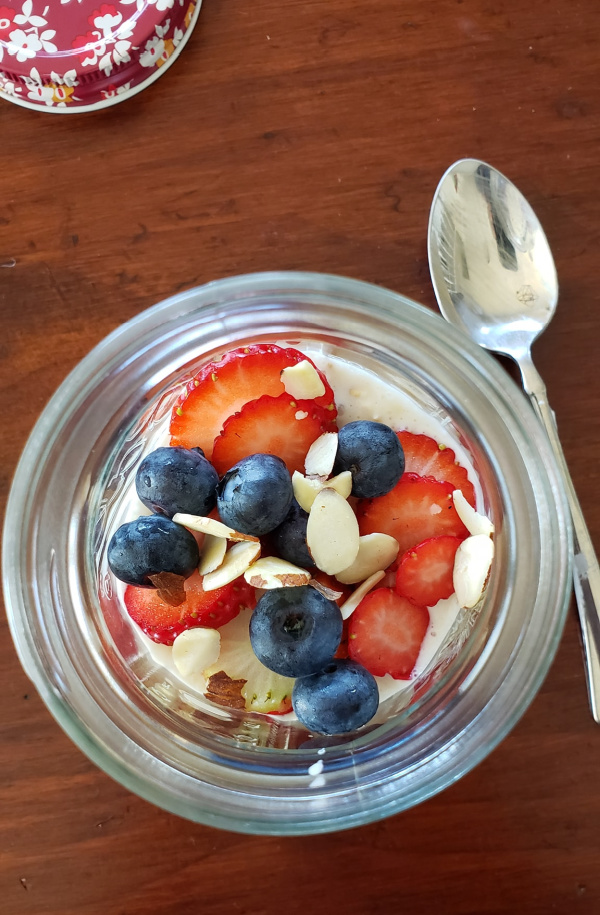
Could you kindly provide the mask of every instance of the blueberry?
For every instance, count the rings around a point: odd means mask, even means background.
[[[212,510],[216,503],[216,491],[219,480],[217,472],[207,459],[195,449],[188,449],[180,447],[161,447],[147,455],[140,464],[136,474],[136,488],[138,496],[143,503],[153,511],[171,517],[178,512],[204,516]]]
[[[298,502],[294,499],[286,517],[273,533],[273,545],[277,555],[286,560],[301,567],[310,569],[314,567],[314,563],[308,549],[306,541],[306,533],[308,518],[308,513],[301,508]]]
[[[352,495],[361,498],[372,498],[386,494],[397,484],[404,471],[405,462],[403,449],[396,433],[387,425],[371,421],[356,421],[341,427],[338,437],[338,447],[334,469],[335,474],[348,470],[352,472]]]
[[[250,622],[250,639],[254,652],[261,663],[272,671],[288,677],[302,677],[318,671],[333,658],[341,639],[343,623],[339,607],[333,602],[328,600],[311,586],[267,590],[255,606]]]
[[[376,713],[379,701],[379,695],[376,681],[372,674],[361,665],[349,659],[334,659],[319,671],[309,676],[300,678],[295,682],[292,693],[292,704],[296,715],[308,730],[328,736],[347,733],[355,730],[368,722]]]
[[[224,475],[218,487],[217,499],[218,509],[222,521],[240,532],[259,537],[271,532],[282,523],[288,513],[293,497],[291,478],[284,462],[279,458],[272,455],[259,453],[248,456],[237,463]]]
[[[113,535],[109,543],[107,552],[108,564],[115,576],[128,584],[151,587],[149,576],[161,572],[171,572],[187,578],[193,573],[199,563],[199,552],[196,540],[188,530],[161,515],[151,515],[123,524]]]

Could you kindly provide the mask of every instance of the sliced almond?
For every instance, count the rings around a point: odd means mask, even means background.
[[[362,582],[341,606],[340,609],[343,620],[348,619],[367,593],[375,587],[385,576],[385,571],[378,571]]]
[[[244,573],[245,580],[253,587],[268,590],[284,587],[294,587],[307,585],[311,578],[311,573],[306,570],[291,563],[276,557],[266,557],[257,560]]]
[[[244,678],[235,680],[231,678],[223,671],[220,671],[210,676],[205,694],[206,698],[214,702],[219,705],[230,708],[245,709],[246,703],[242,691],[247,682]]]
[[[243,541],[248,541],[257,542],[259,538],[236,531],[218,520],[206,517],[182,513],[176,513],[172,520],[176,523],[180,524],[189,529],[216,537],[224,538],[234,542]]]
[[[306,477],[297,471],[293,471],[292,482],[294,496],[304,511],[310,512],[313,503],[318,493],[325,487],[332,489],[339,493],[345,499],[350,496],[352,487],[352,476],[350,471],[344,471],[336,476],[324,481],[317,478],[312,478]]]
[[[346,499],[333,489],[326,487],[319,492],[314,501],[309,514],[306,537],[307,547],[317,567],[328,574],[334,575],[351,565],[358,553],[359,545],[359,528],[354,512]]]
[[[192,685],[204,690],[207,681],[202,672],[207,668],[216,663],[220,653],[221,636],[217,630],[208,628],[199,627],[187,630],[178,635],[173,643],[172,652],[173,663],[182,678]]]
[[[336,578],[343,584],[353,584],[363,581],[380,570],[384,570],[396,559],[399,549],[399,545],[395,538],[383,533],[373,533],[360,537],[357,557],[352,564],[341,572],[336,574]]]
[[[323,484],[317,479],[309,479],[298,471],[294,471],[292,478],[292,483],[294,496],[304,511],[310,512],[314,500],[323,487]]]
[[[185,577],[176,573],[168,572],[160,572],[148,576],[154,587],[156,588],[158,596],[161,600],[171,606],[179,606],[186,601],[186,595],[184,587]]]
[[[456,490],[452,493],[454,506],[459,517],[471,535],[477,535],[481,534],[491,536],[494,532],[494,526],[490,519],[476,511],[465,498],[461,490]]]
[[[310,580],[309,584],[313,587],[329,600],[335,602],[342,596],[343,592],[335,590],[313,578]]]
[[[305,462],[305,471],[308,477],[320,477],[326,479],[331,474],[337,453],[338,443],[338,434],[335,432],[326,432],[317,438],[311,445],[306,455]]]
[[[311,399],[322,396],[326,391],[325,386],[316,369],[308,360],[303,360],[296,364],[285,368],[280,373],[280,378],[284,386],[285,391],[295,399]]]
[[[494,552],[494,544],[490,537],[484,534],[478,534],[469,537],[461,543],[456,553],[453,574],[453,582],[457,600],[461,607],[468,608],[475,606],[481,597],[489,572]]]
[[[324,483],[325,487],[333,489],[346,499],[350,496],[352,489],[352,475],[350,471],[343,471],[334,477],[332,477]]]
[[[220,567],[224,560],[227,548],[227,540],[221,537],[217,537],[210,534],[205,535],[200,555],[199,571],[200,575],[205,575],[216,570]]]
[[[245,573],[250,566],[259,556],[261,548],[260,542],[239,542],[232,545],[227,552],[223,562],[218,569],[205,575],[202,580],[202,584],[205,591],[215,590],[228,584]]]

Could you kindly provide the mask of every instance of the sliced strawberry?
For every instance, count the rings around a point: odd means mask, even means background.
[[[469,503],[475,508],[475,493],[473,485],[469,479],[466,469],[457,463],[454,451],[446,446],[439,444],[433,439],[425,435],[403,431],[397,433],[404,451],[405,459],[405,472],[412,473],[452,484],[453,489],[460,489]]]
[[[264,666],[257,658],[251,646],[249,635],[249,624],[251,612],[243,612],[220,630],[221,638],[220,655],[214,665],[203,672],[207,678],[223,670],[232,680],[245,681],[241,691],[246,710],[274,714],[283,714],[291,710],[291,696],[294,680],[275,673]]]
[[[306,355],[295,349],[268,344],[255,344],[228,352],[223,358],[204,367],[186,386],[173,411],[170,426],[171,444],[189,448],[199,446],[204,450],[207,459],[211,459],[214,441],[221,431],[227,417],[239,411],[247,402],[259,399],[263,395],[277,397],[286,392],[280,376],[283,369],[304,360],[311,361]],[[333,392],[324,374],[317,370],[325,388],[325,393],[314,401],[328,411],[329,419],[335,419],[336,411]]]
[[[405,473],[396,486],[388,494],[369,500],[360,500],[356,510],[361,535],[378,532],[389,534],[398,540],[400,555],[430,537],[451,536],[465,539],[469,533],[456,511],[452,498],[453,484],[419,476],[412,473]]]
[[[454,591],[453,580],[453,571],[456,552],[462,540],[458,537],[448,536],[429,538],[403,554],[397,571],[396,592],[416,604],[429,607],[433,606],[443,599],[449,598]]]
[[[241,410],[228,418],[225,422],[221,433],[214,442],[212,462],[218,473],[222,475],[241,459],[255,453],[267,453],[279,456],[286,464],[291,475],[296,470],[302,472],[307,451],[312,443],[325,431],[335,431],[336,427],[331,413],[311,400],[295,400],[286,393],[277,397],[266,395],[244,405]]]
[[[349,655],[348,643],[350,618],[343,621],[343,627],[341,641],[334,655],[334,658],[339,659],[347,659]]]
[[[130,586],[125,589],[124,600],[127,611],[136,624],[155,642],[171,645],[178,634],[187,629],[199,626],[218,628],[232,620],[244,607],[253,607],[256,602],[254,589],[249,586],[242,577],[221,588],[211,591],[203,591],[201,576],[196,572],[185,581],[186,600],[180,605],[173,607],[161,600],[154,589]]]
[[[391,589],[381,588],[367,593],[350,618],[348,646],[350,658],[360,663],[376,676],[390,675],[395,679],[409,679],[415,666],[421,646],[429,625],[429,612],[426,607],[415,605]]]

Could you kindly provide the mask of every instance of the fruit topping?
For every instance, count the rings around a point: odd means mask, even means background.
[[[266,395],[244,404],[240,410],[226,419],[221,432],[215,440],[212,461],[219,475],[224,474],[229,468],[249,455],[259,452],[277,456],[284,461],[290,473],[303,468],[306,454],[312,443],[324,432],[334,429],[332,414],[313,400],[296,400],[285,393],[278,397]]]
[[[199,574],[196,572],[185,581],[186,601],[177,607],[170,606],[161,599],[155,590],[131,585],[126,588],[124,596],[125,607],[133,621],[155,642],[171,645],[176,637],[185,630],[198,626],[218,628],[230,621],[245,607],[253,607],[255,602],[254,590],[241,578],[219,589],[208,592],[204,588]]]
[[[405,552],[398,567],[396,581],[396,592],[416,604],[429,607],[433,606],[443,599],[449,598],[454,591],[453,574],[456,552],[462,542],[460,538],[449,536],[429,538]]]
[[[387,534],[379,533],[372,533],[360,537],[358,553],[353,563],[341,572],[336,574],[337,580],[343,583],[352,584],[362,582],[377,572],[387,569],[396,558],[399,550],[397,541]]]
[[[152,587],[150,576],[164,571],[188,578],[196,568],[199,560],[198,544],[190,532],[162,515],[150,515],[121,525],[112,536],[107,548],[107,557],[109,566],[114,575],[127,584],[148,587]]]
[[[262,536],[272,531],[281,524],[287,515],[293,499],[293,491],[290,476],[283,461],[272,454],[252,453],[238,462],[223,476],[218,489],[218,507],[219,513],[224,522],[247,534]]]
[[[178,512],[202,515],[207,515],[216,505],[216,490],[219,478],[217,472],[205,457],[196,450],[191,450],[179,447],[161,447],[147,455],[140,464],[136,474],[136,490],[141,502],[153,511],[171,517]]]
[[[214,440],[221,432],[226,419],[240,410],[246,403],[268,395],[276,398],[285,394],[285,386],[280,376],[284,369],[302,363],[312,364],[306,356],[293,348],[283,348],[269,344],[256,344],[230,351],[220,360],[204,367],[187,385],[173,411],[170,426],[171,444],[189,448],[200,445],[208,459],[212,458]],[[323,374],[315,368],[315,372],[324,390],[323,394],[316,397],[316,403],[326,410],[329,419],[335,419],[336,413],[333,393]],[[244,455],[240,455],[229,462],[229,467]],[[253,447],[252,451],[265,450]]]
[[[397,434],[404,450],[405,460],[405,471],[424,477],[430,477],[439,481],[450,483],[453,490],[460,489],[471,506],[475,507],[475,492],[466,470],[457,461],[453,450],[425,435],[402,431]]]
[[[306,544],[306,533],[309,514],[301,508],[298,502],[294,499],[284,520],[273,532],[272,541],[276,555],[292,563],[311,570],[315,566]]]
[[[292,702],[295,713],[308,730],[327,735],[343,734],[353,731],[367,723],[377,712],[379,697],[377,684],[374,678],[362,665],[351,660],[337,659],[331,661],[321,670],[311,675],[296,680],[292,694]]]
[[[456,512],[452,498],[453,486],[449,483],[437,481],[431,478],[423,478],[411,473],[405,473],[399,483],[386,495],[370,500],[364,500],[356,507],[361,535],[378,532],[387,533],[398,541],[400,555],[430,537],[453,536],[463,539],[468,535],[467,529]]]
[[[317,496],[311,508],[307,524],[307,546],[315,565],[324,572],[334,575],[346,568],[355,560],[359,549],[359,528],[353,509],[341,495],[332,489],[324,488]]]
[[[350,617],[348,649],[350,658],[362,664],[375,676],[389,674],[396,679],[409,679],[416,663],[422,643],[429,625],[429,613],[426,607],[417,606],[391,589],[380,588],[367,594]]]
[[[476,605],[482,594],[489,572],[494,552],[494,543],[486,534],[479,534],[469,537],[463,541],[457,550],[453,576],[453,583],[459,605],[465,608],[470,608]]]
[[[250,711],[274,714],[283,714],[291,709],[291,699],[293,680],[271,671],[260,662],[250,647],[249,638],[249,612],[243,612],[220,630],[221,648],[218,660],[211,666],[205,669],[204,673],[213,689],[213,694],[207,693],[208,697],[220,704],[232,704],[224,700],[224,693],[233,694],[234,688],[226,682],[228,678],[237,684],[237,695],[242,698],[238,706]]]
[[[388,425],[371,421],[362,420],[349,423],[340,429],[338,439],[338,448],[334,468],[335,474],[350,470],[352,477],[352,495],[361,498],[372,498],[383,495],[393,489],[404,472],[404,454],[397,435]]]
[[[287,677],[304,677],[319,670],[332,659],[339,645],[342,633],[342,618],[338,606],[324,597],[314,587],[282,588],[266,591],[257,604],[250,620],[250,640],[255,654],[264,665],[275,672]]]

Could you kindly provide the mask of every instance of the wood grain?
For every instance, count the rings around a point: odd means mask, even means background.
[[[453,160],[470,155],[485,158],[515,180],[541,217],[556,256],[562,301],[553,325],[535,347],[536,364],[546,380],[567,457],[596,546],[600,550],[600,397],[596,351],[600,323],[597,255],[600,236],[600,102],[597,41],[600,12],[597,1],[425,0],[418,2],[335,0],[256,0],[251,4],[206,0],[197,29],[179,61],[151,88],[124,104],[90,115],[60,117],[0,103],[3,166],[0,172],[0,496],[4,505],[16,461],[39,412],[68,371],[112,329],[167,295],[221,276],[267,269],[309,269],[345,274],[391,287],[435,308],[427,267],[425,238],[430,201],[440,175]],[[98,771],[62,734],[20,669],[3,616],[0,626],[0,909],[8,915],[212,915],[321,912],[467,915],[600,913],[600,731],[589,716],[574,608],[549,677],[526,715],[497,750],[461,781],[424,805],[386,821],[337,835],[289,840],[235,836],[193,824],[150,807]]]

